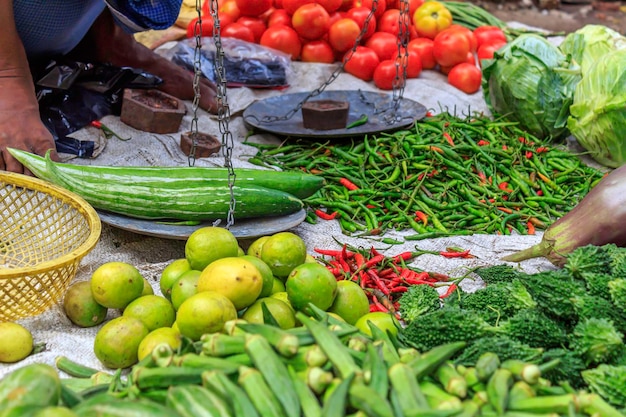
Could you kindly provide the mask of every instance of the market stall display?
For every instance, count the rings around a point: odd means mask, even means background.
[[[0,413],[68,412],[76,415],[146,413],[171,416],[196,414],[307,416],[500,415],[504,414],[622,416],[626,401],[619,387],[624,377],[624,252],[609,239],[606,246],[574,246],[558,265],[540,257],[509,265],[500,258],[549,238],[550,226],[574,211],[612,176],[608,170],[579,157],[571,144],[560,143],[553,137],[537,137],[506,117],[491,112],[481,93],[468,94],[440,73],[425,72],[389,89],[427,108],[407,126],[387,132],[379,128],[363,136],[325,137],[323,130],[306,138],[253,128],[241,116],[252,103],[286,96],[282,90],[229,89],[231,120],[200,118],[198,108],[183,118],[183,126],[231,135],[237,140],[221,155],[195,159],[182,154],[176,139],[163,135],[143,135],[110,116],[106,127],[131,141],[107,137],[98,159],[57,163],[27,153],[15,154],[39,176],[88,194],[95,203],[110,198],[121,216],[140,221],[150,209],[152,219],[134,235],[106,227],[98,248],[87,256],[77,279],[93,298],[70,296],[103,307],[96,320],[76,321],[69,301],[20,322],[33,331],[34,341],[48,345],[22,361],[0,366]],[[194,172],[222,172],[221,187],[232,190],[231,169],[249,188],[274,175],[273,187],[290,186],[292,176],[315,181],[308,192],[300,184],[287,192],[300,204],[294,213],[303,215],[288,231],[264,229],[263,217],[249,217],[259,234],[235,235],[240,219],[226,226],[155,211],[187,199],[197,199]],[[329,66],[294,61],[293,92],[310,98],[312,88],[379,92],[376,84]],[[104,186],[130,174],[132,185],[125,195],[145,198],[137,207],[114,200],[124,185]],[[190,229],[181,236],[158,232],[157,222]],[[225,219],[233,208],[225,206],[207,217]],[[168,178],[184,171],[176,187],[167,186]],[[362,118],[354,128],[371,128],[369,118]],[[466,15],[458,21],[470,21],[480,15]],[[61,323],[59,334],[48,322]],[[596,218],[583,219],[592,229]]]

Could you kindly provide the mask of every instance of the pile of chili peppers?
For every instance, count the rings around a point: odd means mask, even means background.
[[[446,286],[446,291],[439,296],[444,299],[456,290],[457,284],[446,274],[424,271],[406,264],[416,257],[425,254],[434,254],[449,258],[468,258],[473,257],[469,250],[453,247],[446,248],[446,251],[432,251],[420,250],[404,252],[389,258],[373,247],[366,250],[348,246],[344,244],[341,250],[314,248],[315,252],[323,256],[319,259],[338,280],[351,280],[358,283],[365,292],[370,301],[370,312],[378,311],[396,313],[399,308],[399,298],[413,285]]]
[[[305,201],[308,208],[307,222],[314,223],[321,219],[337,219],[345,235],[382,235],[387,230],[414,230],[414,234],[407,236],[405,241],[455,235],[488,234],[509,234],[514,230],[521,234],[534,234],[536,229],[544,229],[571,209],[603,177],[604,172],[584,164],[576,154],[559,148],[557,144],[535,138],[512,123],[477,115],[461,118],[445,112],[418,121],[411,129],[351,139],[320,142],[315,140],[293,138],[279,146],[247,143],[257,148],[257,154],[249,162],[268,167],[275,166],[285,170],[300,170],[326,178],[325,186]]]

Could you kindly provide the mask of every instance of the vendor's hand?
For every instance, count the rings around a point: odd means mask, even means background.
[[[51,156],[53,160],[58,160],[53,137],[41,121],[37,102],[34,95],[34,88],[29,74],[16,75],[12,74],[0,74],[0,169],[20,173],[32,174],[27,170],[16,159],[12,157],[6,149],[8,147],[20,149],[41,155],[45,154],[48,150],[52,150]]]

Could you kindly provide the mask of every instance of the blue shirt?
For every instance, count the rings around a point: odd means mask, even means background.
[[[132,33],[150,29],[164,29],[173,25],[178,17],[182,0],[13,0],[15,22],[18,33],[23,43],[29,58],[34,58],[66,54],[76,46],[86,34],[93,23],[105,7],[109,7],[117,23],[121,25],[126,31]]]

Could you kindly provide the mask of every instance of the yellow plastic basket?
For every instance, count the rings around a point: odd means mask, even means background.
[[[95,246],[101,234],[101,223],[96,211],[82,198],[62,188],[29,176],[0,171],[0,322],[13,321],[42,313],[61,300],[76,274],[79,263]]]

